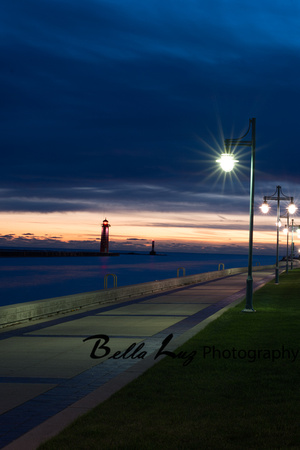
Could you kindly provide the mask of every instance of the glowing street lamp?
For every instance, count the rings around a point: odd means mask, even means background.
[[[277,233],[276,257],[275,280],[275,283],[278,284],[279,282],[279,229],[281,225],[280,216],[280,200],[287,201],[291,201],[287,209],[288,214],[294,214],[297,208],[294,203],[294,198],[284,195],[282,191],[281,186],[277,186],[275,191],[273,195],[269,196],[264,196],[264,201],[261,207],[260,207],[263,213],[268,212],[267,207],[268,205],[267,200],[273,200],[277,201],[277,222],[276,220]]]
[[[296,207],[294,203],[293,202],[293,197],[290,198],[292,199],[290,205],[288,206],[288,210],[289,214],[293,214],[295,213],[297,208]]]
[[[238,162],[238,160],[235,160],[233,155],[229,153],[224,153],[220,156],[222,157],[216,161],[219,162],[221,167],[225,172],[229,172],[233,169],[236,162]]]
[[[229,150],[233,144],[234,147],[240,146],[247,147],[251,147],[251,161],[250,184],[250,213],[249,236],[248,270],[248,275],[246,285],[246,305],[242,312],[256,312],[253,308],[253,281],[252,270],[253,248],[253,227],[254,205],[255,158],[255,154],[256,138],[255,134],[256,128],[256,118],[249,119],[249,127],[246,133],[238,139],[224,139],[225,149],[225,153],[222,154],[219,160],[216,161],[220,163],[222,169],[228,172],[233,169],[235,162],[238,162],[230,152]],[[243,140],[252,128],[252,136],[251,140]]]
[[[267,202],[268,201],[264,201],[262,205],[260,207],[261,211],[265,214],[268,213],[270,208]]]

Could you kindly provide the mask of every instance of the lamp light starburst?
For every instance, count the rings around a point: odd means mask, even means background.
[[[221,156],[221,158],[217,160],[221,167],[225,172],[229,172],[233,170],[235,163],[239,161],[235,159],[234,160],[234,155],[229,153],[223,153]]]

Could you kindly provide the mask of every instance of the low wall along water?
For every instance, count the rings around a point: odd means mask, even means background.
[[[43,318],[61,313],[66,313],[86,307],[97,306],[102,304],[131,299],[177,288],[208,281],[228,276],[247,272],[249,268],[233,268],[228,269],[175,278],[132,285],[121,287],[117,287],[89,292],[76,294],[54,298],[5,306],[0,307],[0,327],[3,327],[20,323],[31,320]],[[253,267],[253,271],[276,268],[274,264],[269,266],[257,266]],[[280,266],[285,266],[285,263],[281,263]]]

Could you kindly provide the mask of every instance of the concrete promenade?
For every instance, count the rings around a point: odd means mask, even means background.
[[[134,379],[163,357],[154,358],[167,335],[174,334],[167,349],[174,350],[230,307],[241,301],[245,295],[247,273],[234,275],[130,300],[124,300],[57,316],[0,329],[0,354],[1,358],[0,381],[0,448],[23,450],[37,449],[38,445],[56,434],[76,418],[93,408],[129,382]],[[111,352],[104,357],[94,359],[90,356],[97,341],[96,338],[84,340],[95,335],[106,335],[110,339],[105,343]],[[274,278],[274,269],[267,268],[253,273],[255,290]],[[95,356],[102,356],[105,352],[104,348],[99,349],[99,345],[94,349]],[[118,359],[109,359],[117,350],[121,352]],[[131,346],[131,350],[123,354]]]

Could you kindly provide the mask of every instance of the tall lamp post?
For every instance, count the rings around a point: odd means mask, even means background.
[[[286,273],[288,273],[289,267],[289,262],[288,264],[289,258],[289,211],[286,211],[288,212],[284,215],[280,216],[282,218],[287,218],[287,223],[284,229],[283,230],[287,237],[286,250]]]
[[[291,245],[291,270],[293,270],[293,266],[294,252],[294,239],[293,241],[294,234],[293,234],[296,229],[298,235],[299,237],[299,227],[295,226],[294,221],[294,219],[292,219],[292,223],[291,228],[292,232],[291,239],[292,240]]]
[[[283,231],[285,232],[285,230],[288,236],[289,230],[291,227],[291,270],[293,270],[294,249],[294,231],[297,231],[298,237],[299,237],[300,228],[294,224],[294,219],[292,219],[292,224],[289,228],[289,224],[287,221],[287,225],[286,227]],[[287,261],[288,259],[288,249],[287,251]],[[287,239],[287,248],[288,246],[288,237]],[[287,212],[287,218],[288,216],[289,212],[288,214]]]
[[[233,169],[234,165],[238,161],[234,159],[234,156],[231,152],[231,146],[238,147],[236,146],[251,147],[251,160],[250,183],[250,212],[249,235],[248,269],[248,273],[246,285],[246,305],[242,312],[256,312],[253,308],[253,280],[252,271],[253,249],[253,229],[254,207],[254,193],[255,171],[255,158],[256,136],[256,119],[254,118],[249,119],[249,127],[246,133],[239,138],[233,139],[224,139],[225,151],[217,162],[219,162],[223,170],[227,172],[231,171]],[[252,135],[251,140],[243,140],[248,134],[252,127]]]
[[[275,280],[276,285],[279,283],[279,244],[280,210],[280,201],[290,201],[288,208],[289,214],[294,214],[296,210],[296,207],[294,203],[294,198],[284,195],[282,191],[281,186],[277,186],[274,194],[270,196],[264,196],[264,201],[261,207],[260,207],[263,213],[267,213],[269,210],[269,206],[266,200],[275,200],[277,203],[277,234],[276,257]]]

